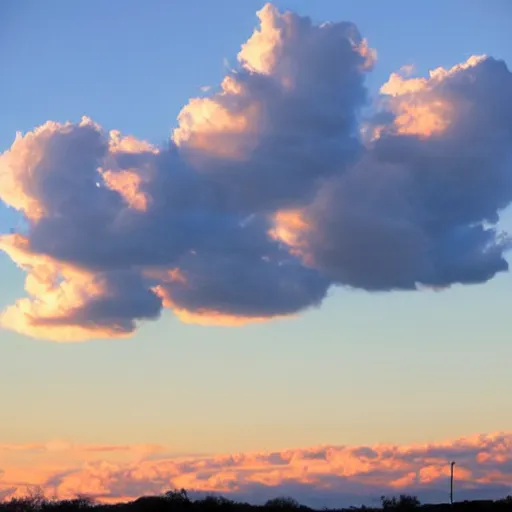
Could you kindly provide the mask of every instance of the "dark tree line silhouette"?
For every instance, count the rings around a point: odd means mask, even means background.
[[[313,512],[313,509],[303,505],[293,498],[284,496],[268,500],[264,505],[253,505],[228,499],[222,496],[210,495],[200,499],[192,500],[185,489],[169,491],[162,495],[156,496],[143,496],[133,501],[113,504],[96,503],[92,498],[80,495],[73,499],[46,498],[41,489],[29,490],[25,497],[14,497],[0,501],[0,512]],[[448,504],[421,504],[418,498],[410,495],[403,494],[397,497],[381,496],[381,507],[359,507],[323,509],[323,512],[371,512],[375,511],[396,512],[414,511],[419,512],[475,512],[479,511],[498,512],[512,512],[512,496],[497,500],[481,500],[456,502],[452,505]]]

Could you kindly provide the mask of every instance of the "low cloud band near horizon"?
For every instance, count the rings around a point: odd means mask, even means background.
[[[257,504],[274,497],[291,496],[303,504],[317,508],[366,505],[379,505],[381,495],[416,494],[422,502],[448,502],[449,496],[450,461],[455,461],[455,496],[458,501],[466,499],[500,499],[512,493],[512,432],[497,432],[490,434],[475,435],[444,442],[406,445],[385,444],[370,446],[320,446],[277,451],[214,455],[173,454],[168,447],[152,445],[79,445],[61,441],[23,445],[0,445],[0,498],[24,495],[30,486],[40,486],[48,497],[73,498],[77,495],[86,495],[101,502],[128,501],[147,494],[157,495],[173,489],[186,488],[193,498],[213,494]]]

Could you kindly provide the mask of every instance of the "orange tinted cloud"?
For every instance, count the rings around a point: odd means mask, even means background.
[[[281,242],[287,246],[290,253],[307,265],[312,265],[312,261],[307,251],[307,247],[303,237],[309,233],[310,229],[306,215],[306,212],[299,209],[293,210],[282,210],[275,213],[273,220],[274,225],[268,233],[272,238]]]
[[[48,213],[48,209],[43,200],[39,195],[35,182],[44,180],[52,171],[51,167],[46,162],[48,155],[48,147],[56,134],[69,134],[73,129],[72,123],[61,124],[53,121],[49,121],[24,135],[18,132],[10,149],[0,154],[0,196],[4,202],[24,214],[27,219],[36,220]],[[99,126],[87,117],[83,117],[78,126],[86,132],[89,128],[93,131],[100,130]]]
[[[144,211],[148,208],[148,197],[144,193],[140,191],[141,178],[136,172],[124,170],[126,171],[113,172],[108,170],[101,173],[106,186],[120,194],[129,206],[137,210]]]
[[[192,312],[182,309],[174,307],[173,312],[179,319],[185,323],[208,326],[237,327],[253,323],[260,323],[268,321],[271,319],[275,320],[278,316],[272,317],[248,317],[224,314],[213,310],[202,310],[198,312]]]
[[[440,67],[430,71],[428,78],[406,78],[413,70],[409,67],[402,68],[402,74],[392,73],[386,83],[381,86],[380,93],[390,97],[387,103],[391,110],[396,116],[394,123],[397,134],[414,135],[426,137],[443,133],[457,117],[465,105],[458,102],[456,98],[444,98],[443,93],[443,82],[461,72],[476,66],[483,62],[487,56],[470,56],[466,62],[458,64],[449,69]],[[378,127],[375,135],[379,135]]]
[[[299,210],[287,210],[283,211],[278,211],[274,217],[274,227],[270,233],[271,236],[291,246],[296,246],[299,242],[300,234],[307,230],[308,226],[301,211]]]
[[[254,316],[232,315],[209,309],[202,309],[195,311],[191,311],[179,306],[173,300],[169,290],[161,286],[156,286],[154,290],[162,299],[164,307],[171,309],[175,316],[185,323],[207,326],[230,327],[238,327],[253,323],[260,323],[281,317],[285,317],[285,315],[277,315],[273,317],[263,316]],[[169,273],[173,276],[170,280],[180,282],[186,286],[186,279],[177,268]]]
[[[243,94],[243,85],[238,83],[233,77],[226,77],[221,84],[222,91],[217,98],[194,98],[181,111],[178,116],[179,126],[173,133],[173,139],[176,144],[190,150],[195,150],[215,157],[241,160],[247,157],[249,153],[255,146],[255,138],[262,113],[257,103],[249,104],[235,111],[223,105],[223,99],[229,99]],[[192,164],[200,164],[200,160],[193,160]]]
[[[26,485],[41,485],[50,496],[72,497],[79,493],[86,494],[104,501],[129,500],[144,494],[158,494],[174,488],[186,487],[194,495],[203,492],[223,494],[228,497],[260,502],[274,496],[292,494],[301,502],[316,506],[349,505],[363,503],[371,504],[383,494],[410,492],[416,494],[424,501],[446,501],[450,461],[456,460],[457,499],[476,497],[502,497],[512,484],[512,431],[485,435],[472,436],[447,442],[412,445],[338,446],[321,446],[302,449],[290,449],[279,452],[254,452],[215,456],[167,455],[163,447],[145,446],[97,446],[77,445],[61,442],[28,445],[0,446],[1,461],[0,490],[12,495],[23,494]]]
[[[79,325],[73,323],[71,319],[87,301],[101,296],[105,291],[106,284],[89,272],[69,264],[65,264],[48,256],[33,254],[30,250],[27,238],[18,234],[0,236],[0,249],[7,253],[14,262],[27,273],[25,281],[25,289],[29,297],[19,299],[0,314],[0,326],[34,337],[46,338],[55,341],[79,341],[93,337],[103,338],[119,335],[114,329],[93,325]]]
[[[132,153],[149,152],[154,154],[158,154],[158,148],[146,141],[138,139],[132,136],[123,136],[119,130],[111,130],[109,133],[109,150],[113,153],[125,152],[126,153]]]

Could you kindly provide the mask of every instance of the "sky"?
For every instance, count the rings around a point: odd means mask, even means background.
[[[0,4],[0,222],[0,387],[3,391],[0,427],[0,496],[11,496],[34,484],[59,497],[85,493],[103,500],[119,500],[179,487],[236,496],[256,502],[285,493],[314,505],[371,503],[382,494],[412,489],[424,500],[446,501],[448,462],[458,460],[459,497],[497,497],[512,493],[511,345],[509,252],[512,223],[512,73],[511,5],[505,0],[354,2],[292,0],[270,4],[254,1],[6,1]]]

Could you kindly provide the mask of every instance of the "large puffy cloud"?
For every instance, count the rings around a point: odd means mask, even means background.
[[[311,198],[319,180],[341,171],[359,152],[357,119],[358,109],[366,103],[366,90],[363,84],[365,72],[372,67],[374,55],[353,24],[345,22],[313,25],[310,19],[288,12],[281,14],[272,5],[266,5],[258,14],[261,26],[242,47],[238,55],[240,68],[225,78],[218,93],[209,98],[194,99],[179,113],[180,124],[173,136],[186,158],[209,175],[223,189],[225,203],[240,210],[249,208],[251,212],[265,210],[270,211],[290,205],[300,204]]]
[[[2,465],[0,472],[0,492],[7,496],[23,494],[27,486],[40,485],[49,496],[56,495],[62,498],[85,494],[103,501],[129,500],[144,494],[158,494],[173,488],[186,487],[196,497],[209,493],[218,493],[230,498],[260,503],[271,497],[290,494],[306,505],[321,507],[326,506],[375,505],[383,494],[394,495],[406,492],[418,495],[423,502],[448,501],[450,461],[456,460],[456,496],[458,500],[480,498],[501,498],[509,493],[512,480],[512,433],[503,432],[485,435],[476,435],[451,441],[419,445],[323,446],[274,452],[243,453],[235,455],[195,456],[184,454],[169,454],[164,447],[139,445],[133,446],[91,446],[57,442],[28,445],[0,445]]]
[[[365,150],[353,167],[323,184],[311,204],[295,213],[295,222],[291,225],[289,219],[277,220],[277,225],[286,231],[297,253],[312,266],[337,283],[369,290],[414,289],[421,285],[443,287],[456,283],[480,283],[509,268],[503,254],[510,246],[510,238],[496,230],[500,212],[512,201],[512,75],[503,62],[485,57],[471,57],[468,61],[449,70],[435,69],[428,79],[406,78],[394,73],[382,87],[381,110],[365,129],[367,138]]]
[[[227,74],[219,89],[207,97],[192,99],[180,112],[177,125],[167,146],[157,147],[114,130],[107,131],[86,117],[76,124],[49,122],[16,139],[11,148],[0,155],[0,198],[23,215],[26,227],[22,232],[0,235],[0,246],[26,273],[26,296],[7,308],[0,319],[3,326],[34,337],[65,341],[131,335],[140,321],[157,318],[165,306],[186,322],[232,325],[289,316],[321,303],[332,284],[375,290],[409,289],[483,282],[508,268],[504,256],[510,240],[495,230],[500,211],[511,202],[512,76],[502,61],[477,56],[449,70],[436,69],[425,79],[392,74],[376,102],[380,111],[368,122],[361,126],[361,108],[369,104],[363,78],[371,71],[376,55],[351,22],[314,24],[310,19],[266,5],[258,14],[261,23],[238,53],[239,66]]]

